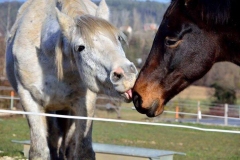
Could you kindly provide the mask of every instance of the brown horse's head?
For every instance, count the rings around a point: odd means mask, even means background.
[[[239,44],[239,32],[240,28],[236,16],[233,16],[229,8],[234,8],[233,2],[220,0],[221,1],[211,0],[173,0],[170,5],[165,14],[162,22],[155,37],[151,51],[139,75],[133,90],[133,101],[136,108],[139,112],[145,114],[150,117],[156,116],[162,113],[164,109],[164,106],[169,100],[196,80],[200,78],[208,72],[215,62],[225,60],[237,62],[235,51],[240,51]]]

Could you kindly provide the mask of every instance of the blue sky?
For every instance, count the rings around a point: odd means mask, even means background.
[[[171,1],[169,0],[149,0],[151,1],[155,1],[163,3],[169,3]],[[138,0],[141,1],[146,1],[144,0]]]
[[[151,0],[153,1],[162,2],[163,3],[167,3],[171,1],[169,0]],[[0,0],[0,2],[10,1],[12,0]],[[24,0],[15,0],[18,1],[26,1]],[[143,0],[143,1],[144,1],[145,0]]]
[[[150,1],[155,1],[163,3],[169,3],[171,1],[169,0],[152,0]],[[144,1],[145,0],[143,0],[143,1]]]

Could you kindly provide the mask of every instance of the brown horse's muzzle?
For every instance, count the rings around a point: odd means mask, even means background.
[[[160,115],[163,111],[164,108],[163,103],[164,100],[161,97],[161,93],[159,93],[160,89],[159,91],[154,85],[150,89],[145,90],[147,89],[144,87],[142,87],[146,85],[143,85],[141,88],[141,82],[140,84],[138,80],[133,89],[133,102],[137,111],[143,114],[145,114],[149,117],[154,117]],[[149,90],[149,93],[148,91]]]

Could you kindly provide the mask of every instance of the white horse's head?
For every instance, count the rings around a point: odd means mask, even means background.
[[[87,86],[88,88],[97,93],[102,92],[109,94],[113,96],[124,95],[126,100],[131,100],[131,89],[135,82],[137,74],[137,70],[133,63],[129,61],[126,57],[121,45],[121,41],[124,41],[124,35],[116,28],[107,21],[102,18],[96,17],[89,15],[83,15],[73,19],[57,10],[57,16],[60,26],[62,32],[64,37],[65,44],[63,50],[68,50],[73,54],[74,60],[79,72],[81,78]],[[106,14],[104,16],[106,19]]]

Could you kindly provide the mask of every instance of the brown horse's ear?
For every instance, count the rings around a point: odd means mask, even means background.
[[[185,6],[188,6],[188,2],[192,0],[185,0]]]
[[[185,0],[185,4],[183,4],[187,7],[191,7],[192,8],[196,7],[197,3],[198,5],[198,0]]]
[[[55,8],[56,10],[57,19],[59,23],[61,30],[64,36],[68,39],[72,38],[71,37],[71,32],[75,24],[74,20],[72,18],[65,14],[59,11],[58,8]]]

